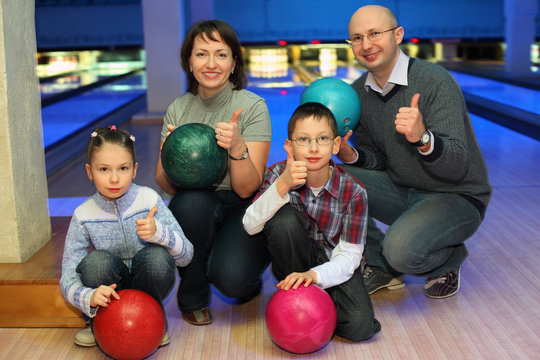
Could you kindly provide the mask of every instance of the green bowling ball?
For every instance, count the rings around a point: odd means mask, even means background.
[[[190,123],[178,127],[167,137],[163,145],[161,156],[162,165],[165,172],[171,180],[181,188],[200,189],[209,187],[224,175],[228,164],[228,159],[227,151],[218,145],[215,136],[215,132],[213,128],[207,125],[198,123]]]

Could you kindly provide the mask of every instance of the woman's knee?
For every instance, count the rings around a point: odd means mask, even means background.
[[[187,191],[183,191],[178,193],[170,200],[169,205],[170,210],[177,219],[198,217],[209,212],[214,212],[220,203],[216,196],[213,192],[204,190],[191,190]]]

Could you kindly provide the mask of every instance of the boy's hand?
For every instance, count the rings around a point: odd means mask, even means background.
[[[146,218],[136,220],[136,228],[138,236],[142,239],[146,241],[153,237],[156,232],[156,226],[155,222],[154,215],[158,208],[155,205],[149,212]]]
[[[111,300],[111,296],[118,300],[120,299],[120,297],[115,290],[117,286],[116,284],[113,284],[109,286],[103,285],[99,286],[93,293],[91,297],[90,302],[91,307],[95,307],[99,306],[103,307],[107,307]]]
[[[298,185],[305,184],[307,177],[307,163],[304,161],[295,161],[291,145],[285,143],[284,148],[287,154],[287,159],[286,168],[279,178],[282,178],[283,183],[288,186],[288,188]]]
[[[317,276],[316,271],[310,270],[306,272],[300,273],[294,272],[290,274],[283,280],[277,283],[275,286],[283,290],[288,290],[292,287],[293,289],[297,289],[303,282],[305,287],[309,286],[312,283],[317,283]]]

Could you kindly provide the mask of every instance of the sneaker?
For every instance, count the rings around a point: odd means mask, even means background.
[[[163,337],[159,346],[161,347],[162,346],[168,345],[170,342],[171,341],[169,336],[167,332],[166,331]]]
[[[81,330],[76,334],[74,339],[74,343],[80,346],[87,347],[92,347],[97,345],[94,335],[91,330],[90,327],[88,327],[82,330]]]
[[[372,294],[378,290],[385,288],[392,290],[396,290],[405,287],[404,276],[394,277],[392,275],[370,267],[365,265],[364,276],[364,283],[369,294]]]
[[[426,295],[427,297],[440,299],[449,297],[455,294],[459,291],[460,285],[460,269],[449,272],[445,274],[434,277],[428,277],[424,286]]]
[[[204,308],[191,312],[183,312],[182,315],[183,319],[187,322],[193,325],[206,325],[212,323],[213,319],[212,315],[209,308],[204,307]]]

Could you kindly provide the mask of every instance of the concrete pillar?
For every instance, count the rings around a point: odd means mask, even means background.
[[[36,42],[34,17],[35,9],[35,0],[20,0],[16,1],[0,0],[0,215],[0,263],[24,262],[51,239],[51,228],[47,200],[48,195],[42,132],[40,99],[36,71]]]
[[[505,70],[510,73],[519,74],[526,74],[530,73],[531,61],[530,50],[535,38],[536,22],[536,18],[538,10],[538,0],[504,0],[504,12],[506,21],[505,26],[505,39],[506,43],[505,64]]]
[[[181,67],[180,52],[184,34],[183,0],[142,0],[144,43],[146,55],[147,97],[147,113],[164,113],[167,107],[175,98],[184,94],[186,85],[185,76]]]

